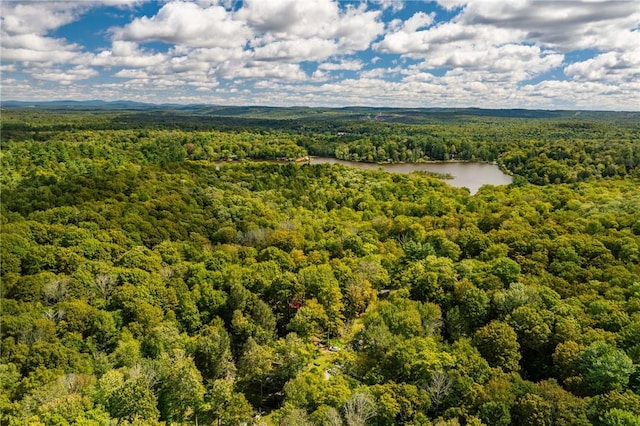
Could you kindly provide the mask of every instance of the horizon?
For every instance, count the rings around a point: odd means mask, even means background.
[[[370,0],[364,1],[311,0],[303,3],[293,0],[195,1],[99,0],[88,2],[61,2],[7,1],[2,4],[0,84],[2,102],[90,101],[119,102],[127,101],[154,104],[332,108],[448,108],[515,109],[555,111],[640,111],[640,5],[634,1],[607,1],[548,2],[523,0],[515,3],[449,0],[419,1]]]
[[[80,100],[76,99],[32,100],[0,99],[0,106],[7,107],[3,104],[25,104],[19,107],[29,107],[29,103],[34,106],[45,105],[50,105],[54,107],[58,104],[71,103],[83,103],[87,104],[96,103],[114,104],[123,103],[130,103],[149,106],[164,107],[178,106],[182,107],[199,106],[229,108],[262,108],[285,109],[355,109],[359,108],[377,110],[387,109],[392,110],[469,110],[492,111],[531,111],[554,112],[577,112],[600,113],[640,113],[640,108],[635,110],[577,109],[556,109],[534,108],[518,107],[512,108],[508,107],[488,108],[473,106],[458,106],[454,107],[444,106],[421,106],[417,107],[352,105],[336,106],[330,106],[320,105],[316,106],[302,105],[290,105],[284,106],[260,104],[249,104],[245,105],[235,104],[205,103],[207,102],[195,103],[170,103],[148,102],[125,99],[108,100],[100,99],[88,99]]]

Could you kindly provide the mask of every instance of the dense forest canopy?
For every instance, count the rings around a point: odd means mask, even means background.
[[[1,125],[1,308],[0,423],[9,425],[200,424],[227,425],[638,425],[640,417],[640,116],[632,113],[518,112],[331,109],[202,108],[105,109],[3,108]],[[455,159],[497,162],[515,176],[512,186],[485,186],[474,196],[422,173],[402,175],[337,166],[243,161],[220,165],[220,159],[296,159],[311,154],[358,161],[405,162]]]

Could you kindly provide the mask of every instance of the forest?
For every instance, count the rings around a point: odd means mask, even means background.
[[[464,426],[555,425],[638,426],[640,417],[640,113],[532,113],[524,111],[215,108],[133,107],[114,108],[2,106],[0,135],[1,240],[0,421],[2,425],[257,425],[307,426],[413,425]],[[312,154],[368,162],[493,161],[515,177],[511,186],[483,186],[475,195],[421,172],[405,175],[326,164],[312,165],[294,161]]]

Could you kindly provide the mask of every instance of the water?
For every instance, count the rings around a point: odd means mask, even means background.
[[[464,187],[468,188],[471,194],[475,194],[481,186],[486,184],[495,185],[506,185],[512,183],[512,177],[504,173],[497,165],[493,164],[477,162],[448,162],[381,164],[355,162],[326,157],[311,157],[311,164],[336,164],[363,169],[384,170],[388,172],[405,174],[417,171],[422,171],[450,175],[454,178],[445,180],[445,182],[450,185],[456,187]]]
[[[404,163],[384,164],[357,162],[343,160],[327,157],[310,157],[310,164],[335,164],[367,170],[382,170],[393,173],[399,173],[406,174],[417,171],[429,172],[452,176],[452,179],[443,180],[448,184],[454,187],[464,187],[468,188],[471,194],[475,194],[481,186],[486,184],[493,185],[506,185],[512,183],[512,177],[504,173],[497,165],[488,163],[476,162],[444,162],[422,163]],[[230,164],[229,162],[217,161],[216,165]],[[255,160],[262,161],[286,163],[286,161]]]

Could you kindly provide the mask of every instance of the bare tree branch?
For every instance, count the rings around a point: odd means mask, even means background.
[[[365,393],[361,392],[353,395],[346,401],[343,407],[345,419],[348,426],[365,426],[369,420],[376,416],[376,405],[371,396]]]
[[[426,390],[429,395],[431,399],[432,404],[436,407],[440,405],[444,400],[450,391],[451,385],[451,379],[445,372],[441,371],[436,371],[431,375],[431,379],[430,383],[426,386]]]

